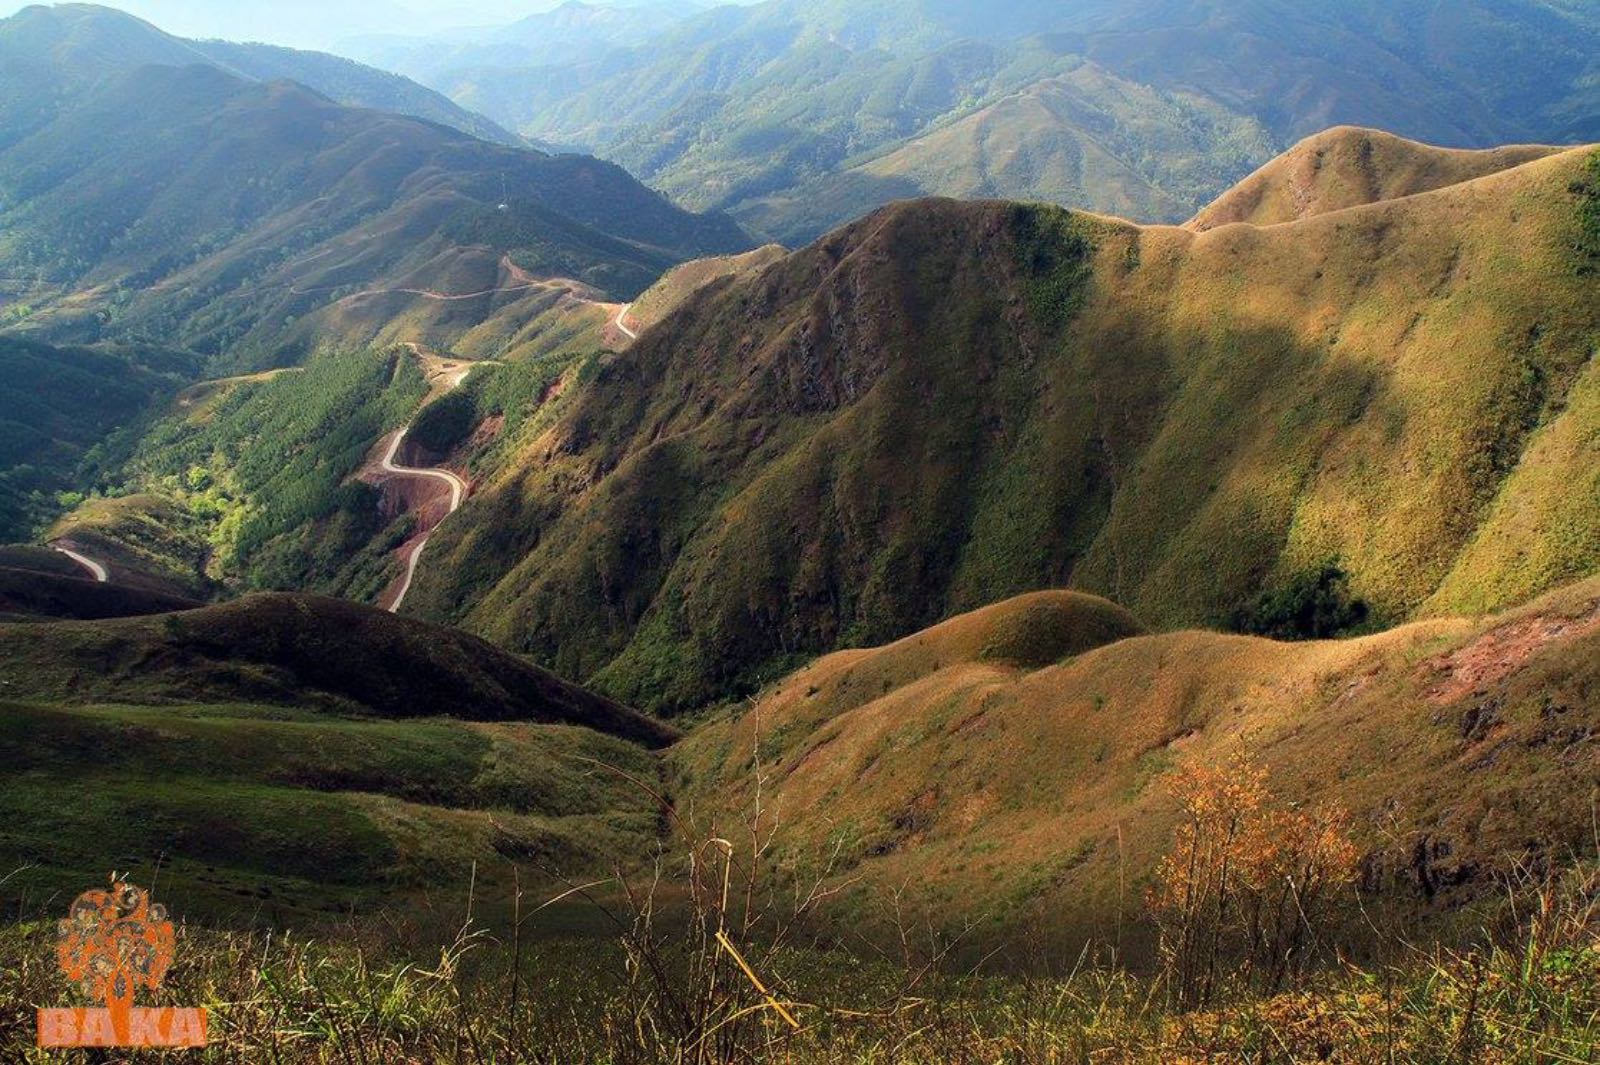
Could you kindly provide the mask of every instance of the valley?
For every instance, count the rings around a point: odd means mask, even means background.
[[[1593,1062],[1600,1005],[1600,230],[1599,21],[1568,0],[1310,3],[772,0],[723,6],[655,1],[634,6],[570,2],[505,23],[423,32],[420,12],[327,53],[175,36],[111,7],[31,6],[0,20],[0,894],[0,1058],[40,1062],[35,1010],[92,1001],[54,963],[64,902],[114,873],[150,888],[175,919],[179,961],[139,1001],[211,1010],[209,1062],[727,1062]]]

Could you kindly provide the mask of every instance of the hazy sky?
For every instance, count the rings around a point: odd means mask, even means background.
[[[499,24],[560,5],[561,0],[114,0],[104,6],[117,7],[181,36],[265,41],[302,47],[326,48],[344,37],[374,33],[421,33],[454,26]],[[0,0],[0,15],[9,16],[29,4],[15,0]]]

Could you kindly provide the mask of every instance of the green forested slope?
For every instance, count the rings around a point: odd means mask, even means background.
[[[109,353],[80,348],[61,348],[0,336],[0,542],[27,540],[63,505],[62,493],[70,494],[81,483],[80,468],[88,453],[116,429],[134,421],[159,397],[173,390],[179,375],[192,369],[184,361],[154,351]]]
[[[22,60],[0,76],[0,122],[0,291],[10,297],[7,328],[57,342],[150,339],[199,352],[225,371],[292,363],[329,340],[368,344],[397,323],[407,323],[407,339],[446,345],[518,301],[532,300],[526,318],[571,294],[561,309],[588,316],[584,299],[634,296],[679,260],[749,247],[749,240],[727,218],[687,214],[613,165],[583,156],[557,156],[485,142],[433,122],[341,105],[290,80],[260,81],[188,57],[191,48],[133,20],[72,11],[52,20],[32,10],[0,24],[0,55],[7,41]],[[41,19],[54,34],[34,41]]]

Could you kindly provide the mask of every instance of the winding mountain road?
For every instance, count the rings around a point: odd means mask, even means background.
[[[615,327],[627,337],[631,340],[637,340],[639,335],[625,324],[625,316],[632,307],[633,303],[623,305],[618,311],[614,323]]]
[[[109,583],[109,571],[105,565],[61,544],[52,544],[53,549],[69,558],[87,570],[98,583]]]
[[[408,431],[408,427],[396,433],[387,452],[381,462],[381,468],[385,473],[398,476],[432,479],[447,483],[450,489],[450,502],[445,518],[456,512],[465,500],[469,487],[465,481],[453,472],[442,468],[420,468],[397,465],[395,459]],[[402,605],[413,582],[418,564],[429,539],[438,526],[436,525],[420,538],[410,552],[401,584],[388,608],[390,613],[397,613]]]
[[[448,510],[430,526],[424,526],[421,535],[401,550],[406,551],[404,574],[386,606],[381,598],[379,605],[396,614],[409,594],[424,548],[440,524],[461,507],[470,492],[469,483],[451,470],[440,467],[412,467],[399,464],[397,458],[411,428],[409,424],[394,433],[373,471],[386,479],[402,478],[443,484],[449,487]],[[460,386],[475,368],[488,362],[468,362],[431,353],[415,342],[407,342],[406,346],[421,363],[429,379],[429,392],[423,406]]]

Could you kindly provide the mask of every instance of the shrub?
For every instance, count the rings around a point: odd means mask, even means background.
[[[1327,639],[1357,629],[1368,621],[1370,613],[1368,604],[1351,593],[1348,574],[1338,563],[1326,563],[1319,567],[1299,573],[1284,586],[1264,592],[1253,605],[1236,612],[1232,625],[1239,632],[1287,640]]]
[[[1224,984],[1223,972],[1235,972],[1240,983],[1276,992],[1303,974],[1328,921],[1335,890],[1356,880],[1358,853],[1347,835],[1343,811],[1331,805],[1308,812],[1273,804],[1265,773],[1241,757],[1222,770],[1199,765],[1181,771],[1172,786],[1184,815],[1170,853],[1159,864],[1147,901],[1161,931],[1161,948],[1168,976],[1181,1002],[1196,1007],[1213,999]]]

